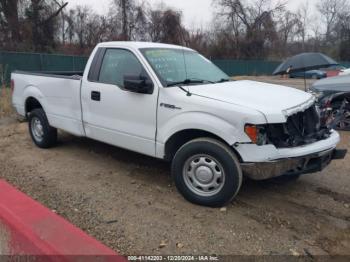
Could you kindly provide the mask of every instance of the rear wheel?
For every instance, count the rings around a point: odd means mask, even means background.
[[[189,142],[180,148],[173,159],[172,168],[172,174],[177,188],[182,195],[189,201],[196,204],[213,207],[220,207],[231,201],[238,193],[242,183],[242,171],[238,159],[228,146],[214,139],[208,138],[201,138]]]
[[[49,148],[55,145],[57,141],[57,129],[54,128],[49,125],[46,115],[43,109],[35,109],[31,112],[30,112],[28,120],[29,120],[29,130],[31,137],[33,141],[38,147],[43,148]]]

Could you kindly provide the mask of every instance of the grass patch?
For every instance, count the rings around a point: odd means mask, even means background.
[[[3,117],[8,116],[14,113],[14,110],[12,106],[11,97],[11,92],[10,88],[2,87],[0,87],[0,118]]]

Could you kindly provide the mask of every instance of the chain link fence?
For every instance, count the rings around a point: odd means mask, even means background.
[[[234,76],[263,75],[271,75],[273,72],[281,62],[279,61],[256,60],[212,60],[212,62],[218,66],[223,71],[230,76]]]
[[[230,76],[249,76],[268,75],[272,75],[273,71],[283,62],[281,61],[255,60],[212,60],[212,62],[218,66],[223,71]],[[340,62],[340,65],[344,66],[348,68],[350,67],[350,62]]]
[[[0,52],[0,78],[2,85],[10,83],[10,74],[15,70],[52,72],[65,71],[83,71],[89,57],[50,54],[30,53],[8,52]],[[230,76],[257,75],[270,75],[281,62],[282,61],[252,60],[219,60],[215,59],[211,61]],[[350,67],[350,62],[341,62],[340,64],[346,67]]]
[[[88,57],[76,56],[60,55],[52,54],[28,53],[10,52],[0,52],[0,75],[2,83],[8,84],[10,80],[10,73],[16,70],[31,71],[51,72],[68,71],[83,71],[87,62]]]

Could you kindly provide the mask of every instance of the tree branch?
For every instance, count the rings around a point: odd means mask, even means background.
[[[61,7],[49,17],[42,23],[47,23],[60,14],[63,9],[68,5],[68,2],[66,2],[66,3],[62,5],[58,4],[56,0],[53,0]]]

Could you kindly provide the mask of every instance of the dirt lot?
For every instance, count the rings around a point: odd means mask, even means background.
[[[275,184],[270,182],[259,182],[245,181],[237,199],[224,210],[195,206],[185,201],[177,192],[171,181],[168,164],[130,152],[86,139],[78,138],[65,134],[60,134],[60,143],[55,149],[41,150],[35,147],[29,137],[26,123],[19,123],[12,117],[0,119],[0,176],[104,243],[123,254],[233,254],[238,255],[287,254],[312,256],[326,254],[350,254],[350,155],[343,161],[334,162],[322,173],[304,176],[299,181],[284,185]],[[342,141],[340,147],[350,149],[350,133],[342,133]],[[160,242],[165,242],[166,246],[160,249]]]

